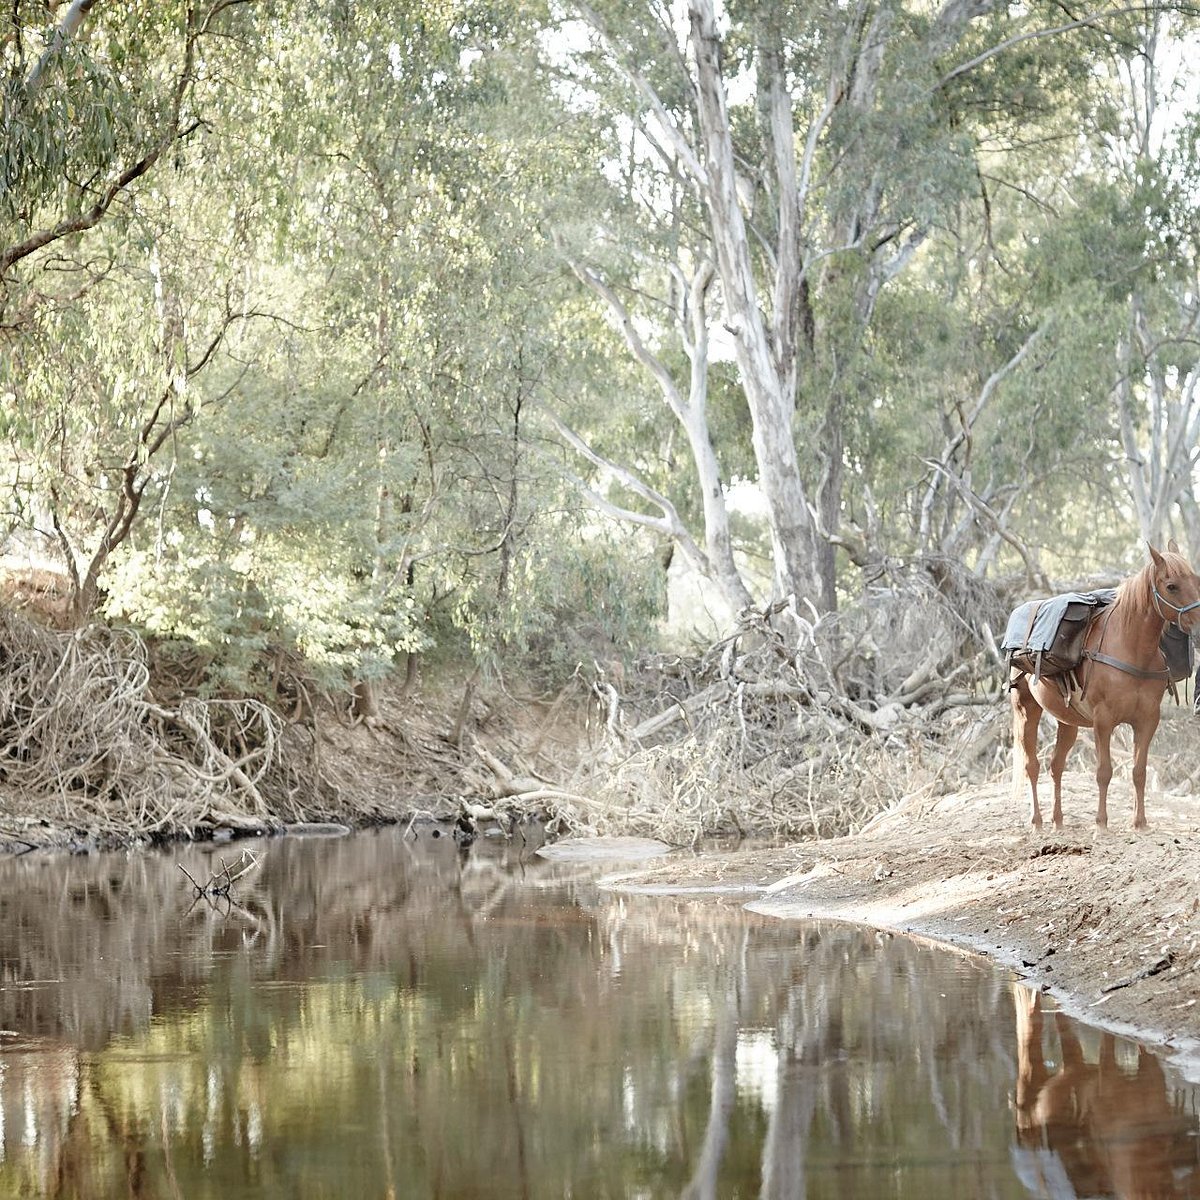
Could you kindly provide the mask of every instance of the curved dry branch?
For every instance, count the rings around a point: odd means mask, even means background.
[[[261,702],[187,699],[175,710],[156,703],[148,694],[149,673],[145,647],[135,635],[93,626],[66,634],[44,629],[0,607],[0,783],[8,813],[26,813],[99,834],[128,835],[132,830],[182,832],[217,824],[260,829],[306,816],[285,765],[283,721]]]

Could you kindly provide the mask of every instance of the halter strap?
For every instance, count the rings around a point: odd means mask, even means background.
[[[1151,584],[1158,614],[1163,620],[1184,632],[1180,620],[1182,615],[1194,609],[1200,608],[1200,600],[1183,607],[1174,604],[1161,595],[1158,590],[1156,584]],[[1176,610],[1176,615],[1174,619],[1166,617],[1162,611],[1161,604]]]

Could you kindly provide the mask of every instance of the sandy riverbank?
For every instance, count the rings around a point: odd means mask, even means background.
[[[1022,826],[1024,811],[1006,781],[934,800],[910,800],[853,836],[777,848],[744,850],[673,861],[621,879],[616,886],[641,890],[730,890],[745,894],[751,909],[783,918],[837,918],[923,935],[986,954],[1053,994],[1061,1006],[1079,1016],[1166,1046],[1192,1076],[1200,1078],[1200,797],[1160,795],[1147,798],[1152,829],[1136,834],[1129,827],[1133,800],[1115,782],[1110,798],[1111,829],[1094,829],[1095,783],[1081,771],[1064,779],[1065,829],[1033,833]]]

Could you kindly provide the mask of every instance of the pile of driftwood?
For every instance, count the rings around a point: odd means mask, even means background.
[[[467,824],[544,814],[569,831],[649,834],[680,845],[714,834],[829,836],[850,830],[901,799],[950,791],[1007,770],[1010,720],[996,636],[1008,612],[1009,598],[948,563],[929,563],[888,577],[838,614],[821,617],[785,604],[745,612],[729,636],[691,653],[651,654],[631,669],[582,670],[539,717],[541,732],[502,732],[506,714],[536,710],[511,698],[479,720],[464,720],[476,693],[473,677],[451,734],[440,734],[435,711],[421,724],[411,697],[386,721],[363,729],[332,723],[319,739],[315,719],[290,722],[256,699],[198,699],[149,676],[146,648],[134,635],[97,626],[69,633],[49,631],[0,606],[0,836],[31,841],[30,823],[42,821],[103,840],[138,833],[191,834],[210,829],[263,829],[297,821],[387,819],[420,809],[440,818],[457,813]],[[574,726],[581,698],[591,715],[590,737],[547,750],[547,729]],[[405,784],[383,807],[375,803],[385,781]],[[372,773],[355,787],[347,771],[368,764]]]
[[[73,632],[52,631],[0,606],[0,785],[5,833],[28,840],[31,823],[86,833],[99,840],[127,837],[131,830],[167,835],[220,826],[236,829],[265,829],[289,818],[289,807],[301,812],[305,773],[279,716],[256,700],[183,699],[172,705],[157,703],[150,687],[145,646],[134,634],[97,625]]]
[[[572,776],[558,784],[527,778],[484,754],[498,796],[535,797],[573,832],[640,833],[683,845],[716,833],[762,836],[830,836],[847,832],[903,798],[948,791],[1007,771],[1011,722],[995,635],[1007,613],[1008,598],[944,563],[885,588],[877,588],[841,613],[819,619],[785,604],[744,612],[735,631],[700,653],[651,656],[631,672],[598,671],[592,685],[602,727],[600,743]]]

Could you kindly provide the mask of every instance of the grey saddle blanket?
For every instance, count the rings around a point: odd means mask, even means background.
[[[1010,616],[1001,646],[1001,651],[1027,651],[1035,654],[1049,650],[1052,646],[1061,623],[1071,605],[1082,606],[1072,613],[1072,617],[1081,617],[1087,609],[1095,611],[1114,602],[1116,597],[1116,589],[1107,588],[1088,592],[1068,593],[1039,601],[1029,601],[1016,608]]]

